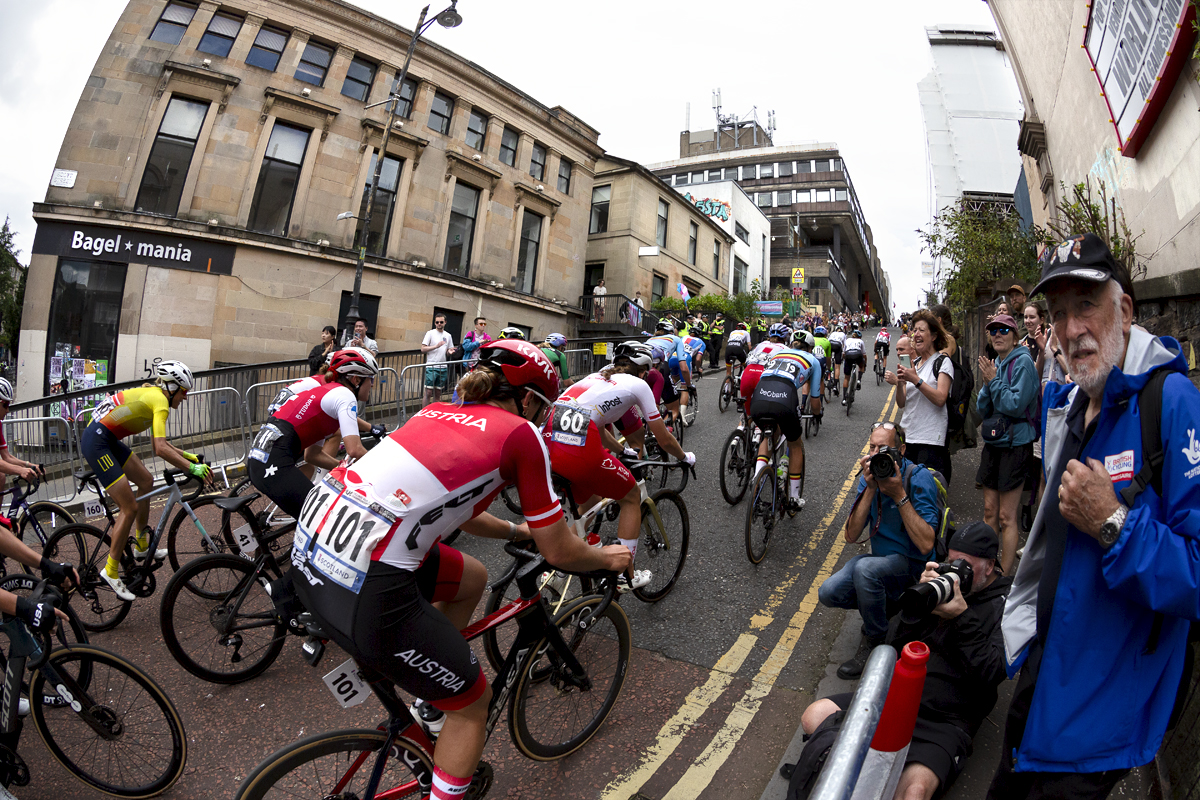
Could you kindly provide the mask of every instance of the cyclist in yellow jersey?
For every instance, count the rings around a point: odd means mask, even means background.
[[[121,440],[125,437],[152,429],[154,455],[202,480],[209,476],[211,468],[199,462],[197,455],[176,448],[166,440],[166,421],[171,409],[178,408],[193,385],[193,376],[187,366],[177,361],[165,361],[156,365],[156,382],[110,395],[93,411],[93,420],[85,430],[81,440],[81,451],[109,494],[117,503],[120,510],[111,536],[112,544],[102,576],[120,599],[131,601],[136,598],[125,586],[118,573],[120,559],[135,519],[139,533],[133,547],[134,557],[140,560],[148,556],[150,530],[148,524],[149,500],[138,502],[130,481],[137,485],[138,493],[144,495],[152,491],[154,479],[143,463]],[[166,558],[166,549],[160,549],[153,555],[157,559]]]

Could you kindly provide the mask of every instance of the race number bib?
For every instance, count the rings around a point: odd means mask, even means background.
[[[269,453],[275,441],[282,435],[282,431],[273,424],[265,423],[260,429],[254,440],[248,456],[265,464],[268,459]]]
[[[105,395],[103,400],[92,410],[92,419],[97,420],[102,419],[114,410],[117,404],[115,395]]]
[[[565,404],[555,404],[554,408],[551,432],[552,441],[562,444],[582,447],[586,444],[586,440],[589,428],[590,416],[580,406]]]
[[[295,536],[294,548],[306,551],[308,564],[330,580],[356,594],[360,591],[370,564],[372,550],[397,522],[397,516],[382,506],[372,501],[360,490],[343,491],[340,483],[328,480],[310,492],[301,511]]]
[[[786,361],[780,361],[772,365],[771,368],[764,372],[762,376],[764,378],[771,376],[786,378],[797,384],[801,374],[801,367],[797,362],[790,360]]]
[[[269,405],[267,410],[268,416],[274,415],[284,403],[292,397],[293,393],[288,387],[282,388]]]

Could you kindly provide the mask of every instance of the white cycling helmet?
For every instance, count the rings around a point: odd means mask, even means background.
[[[11,383],[6,379],[0,377],[0,401],[12,403],[14,397],[14,392]]]
[[[156,376],[167,382],[187,390],[191,390],[194,384],[192,372],[186,365],[179,361],[171,360],[160,362],[156,368]]]
[[[654,360],[654,354],[652,349],[649,345],[639,342],[626,342],[618,345],[615,352],[614,360],[627,359],[631,362],[641,367],[650,367]]]

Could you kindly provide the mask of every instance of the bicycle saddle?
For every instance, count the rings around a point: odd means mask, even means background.
[[[92,479],[95,476],[94,471],[79,469],[80,470],[75,470],[73,474],[76,481],[81,482]]]
[[[251,494],[232,497],[223,497],[215,499],[213,504],[224,511],[235,512],[262,496],[258,493],[251,493]]]

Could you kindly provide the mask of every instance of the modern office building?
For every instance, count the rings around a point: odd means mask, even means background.
[[[35,204],[36,233],[25,296],[18,395],[23,400],[45,394],[54,359],[65,354],[102,364],[110,382],[137,378],[154,358],[179,358],[196,368],[305,356],[326,324],[339,325],[348,305],[356,266],[357,221],[337,219],[344,211],[360,218],[384,132],[385,100],[409,45],[410,31],[338,0],[131,0],[110,34],[76,107],[43,202]],[[447,313],[452,333],[467,329],[478,313],[501,325],[522,324],[538,336],[575,330],[596,161],[601,156],[597,131],[561,107],[547,107],[502,79],[443,47],[422,39],[417,46],[385,153],[369,231],[361,310],[382,350],[416,348],[438,310]]]
[[[803,289],[809,302],[827,311],[890,310],[882,268],[852,182],[836,144],[746,147],[750,132],[741,132],[737,148],[716,150],[711,143],[716,137],[713,131],[686,131],[680,136],[680,159],[646,165],[678,191],[703,192],[708,184],[734,180],[771,222],[772,227],[768,287],[791,287],[794,268],[804,269]],[[687,155],[697,149],[705,151],[698,155]]]

